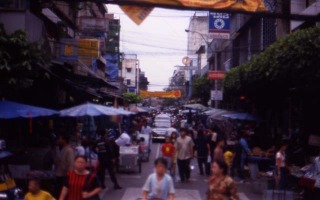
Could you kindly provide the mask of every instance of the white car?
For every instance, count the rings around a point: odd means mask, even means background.
[[[171,126],[171,119],[169,115],[165,114],[160,114],[155,117],[154,124],[155,127],[152,130],[152,141],[155,142],[163,142],[167,136],[170,136],[173,131],[177,131]]]

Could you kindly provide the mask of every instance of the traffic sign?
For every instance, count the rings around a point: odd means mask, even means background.
[[[191,60],[190,57],[186,56],[184,58],[183,56],[182,62],[185,66],[189,66],[191,64]]]
[[[223,91],[219,90],[211,90],[211,100],[216,101],[222,101],[223,99]]]
[[[224,77],[225,72],[223,71],[209,71],[208,74],[208,79],[211,80],[222,80]]]
[[[180,70],[197,70],[198,68],[198,67],[184,66],[174,66],[176,67]]]

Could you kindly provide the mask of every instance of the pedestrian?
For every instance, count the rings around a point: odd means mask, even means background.
[[[204,175],[204,172],[208,177],[210,174],[210,161],[208,164],[209,148],[207,145],[207,140],[204,134],[204,132],[203,130],[199,130],[195,142],[195,147],[197,154],[198,165],[200,173],[200,175]],[[205,173],[204,171],[205,169]]]
[[[222,160],[214,160],[213,164],[212,165],[212,175],[208,181],[208,185],[207,200],[239,200],[239,198],[235,184],[235,183],[231,177],[227,175],[228,173],[228,167],[226,163]]]
[[[244,131],[243,131],[240,133],[241,137],[239,142],[241,147],[241,153],[240,168],[240,172],[239,176],[241,180],[240,181],[240,182],[244,182],[245,180],[245,174],[244,176],[245,169],[244,169],[249,155],[251,155],[251,151],[248,144],[248,136],[249,138],[248,132]]]
[[[98,175],[102,188],[104,189],[106,188],[105,183],[105,174],[106,170],[108,171],[110,178],[114,185],[114,189],[122,189],[122,188],[118,183],[116,176],[115,170],[116,158],[117,160],[115,149],[114,149],[111,141],[110,141],[106,131],[103,131],[99,134],[101,134],[101,139],[97,142],[96,146],[96,150],[98,155],[99,162]]]
[[[275,156],[276,162],[276,170],[277,168],[276,175],[276,181],[279,190],[285,190],[287,186],[288,176],[288,171],[289,171],[286,164],[286,152],[288,144],[284,142],[283,142],[280,147],[278,152],[276,154],[276,158]]]
[[[213,156],[215,160],[221,160],[225,161],[224,156],[224,154],[225,140],[221,138],[217,141],[217,143],[216,147],[214,151],[214,156]]]
[[[170,138],[168,135],[165,139],[165,143],[162,145],[161,149],[162,157],[167,160],[168,164],[168,169],[170,173],[170,175],[174,175],[172,173],[172,167],[173,167],[172,165],[173,161],[175,158],[175,148],[173,144],[171,143]]]
[[[157,158],[154,163],[155,167],[155,173],[150,174],[149,176],[143,187],[142,200],[153,200],[157,199],[166,200],[174,200],[174,196],[175,192],[174,185],[173,181],[170,175],[166,174],[168,164],[166,159],[162,158]]]
[[[55,198],[51,196],[51,194],[43,190],[41,190],[41,186],[40,181],[39,179],[30,179],[28,182],[28,192],[25,196],[24,200],[55,200]]]
[[[237,171],[237,175],[241,180],[241,159],[242,149],[241,145],[239,141],[239,136],[237,136],[237,139],[234,145],[232,155],[233,153],[233,161],[231,166],[230,173],[231,177],[234,178],[235,176],[235,171]]]
[[[178,137],[177,132],[175,132],[175,131],[171,133],[171,143],[174,144],[176,143],[177,137]]]
[[[125,130],[115,141],[116,143],[119,147],[124,146],[129,146],[131,143],[131,139],[129,135]]]
[[[148,124],[146,119],[144,119],[142,123],[141,132],[141,134],[144,134],[150,136],[151,132],[152,134],[152,129],[151,128]]]
[[[175,176],[177,161],[177,152],[175,148],[174,159],[173,157],[172,168],[172,177],[176,177]],[[171,140],[171,142],[174,146],[175,144],[178,136],[177,131],[176,133],[175,131],[171,133],[171,138],[170,136]]]
[[[70,136],[65,134],[62,134],[58,136],[57,143],[59,147],[59,151],[56,155],[55,162],[54,168],[55,166],[55,195],[57,198],[59,194],[63,185],[65,179],[67,175],[68,171],[72,170],[74,166],[74,150],[69,143],[70,141]]]
[[[193,150],[194,144],[192,138],[186,135],[187,132],[186,129],[182,128],[179,130],[180,135],[177,139],[175,146],[175,148],[177,152],[177,161],[179,172],[181,182],[189,181],[191,172],[190,167],[190,162],[193,157]]]
[[[93,200],[99,200],[99,193],[100,193],[102,189],[99,181],[96,175],[88,170],[86,168],[87,164],[87,160],[86,157],[82,156],[77,156],[75,159],[74,163],[75,169],[71,171],[68,172],[68,175],[61,192],[59,200],[80,200],[84,199]]]
[[[214,151],[216,147],[217,137],[217,132],[212,128],[208,128],[207,131],[208,132],[207,137],[207,144],[208,142],[207,146],[208,146],[210,150],[209,153],[208,151],[209,155],[211,155],[211,160],[215,159],[213,158],[214,154]]]
[[[226,151],[224,153],[224,160],[228,166],[228,169],[229,175],[231,171],[231,167],[233,162],[234,157],[233,156],[232,149],[229,145],[226,149]]]

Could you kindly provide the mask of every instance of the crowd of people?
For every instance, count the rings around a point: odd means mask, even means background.
[[[207,128],[201,124],[192,126],[181,126],[177,132],[173,132],[165,138],[164,142],[161,146],[161,156],[154,161],[155,172],[148,177],[142,189],[142,199],[147,200],[154,199],[173,200],[175,192],[174,185],[177,173],[180,183],[186,183],[190,182],[191,172],[191,168],[190,164],[193,158],[197,161],[200,175],[208,178],[208,183],[207,200],[239,199],[235,182],[233,178],[237,177],[241,183],[245,180],[245,164],[252,153],[249,147],[249,139],[251,132],[247,130],[237,132],[237,139],[234,145],[227,147],[225,134],[219,132],[214,128]],[[29,192],[24,199],[29,200],[35,200],[42,199],[49,200],[53,199],[66,200],[77,200],[86,199],[95,200],[99,199],[99,194],[106,186],[105,174],[107,170],[114,189],[122,189],[118,182],[116,175],[116,171],[118,163],[120,147],[134,144],[145,143],[136,136],[140,134],[149,135],[153,134],[150,125],[153,121],[149,118],[139,117],[130,121],[129,126],[122,125],[122,134],[116,134],[103,130],[97,131],[97,135],[94,141],[80,138],[77,145],[71,145],[69,135],[63,133],[57,137],[58,152],[54,151],[52,155],[54,162],[55,181],[53,195],[41,190],[40,183],[38,179],[31,179],[29,183]],[[285,155],[286,145],[284,144],[276,155],[277,179],[281,188],[284,188],[286,183],[286,176]]]

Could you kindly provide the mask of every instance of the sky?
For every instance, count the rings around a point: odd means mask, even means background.
[[[194,11],[184,11],[155,8],[142,24],[137,25],[122,12],[118,5],[107,5],[109,13],[114,13],[116,18],[120,18],[121,27],[120,38],[120,51],[129,54],[137,54],[140,62],[140,67],[142,71],[144,71],[150,83],[149,87],[149,91],[163,91],[164,88],[168,87],[169,79],[172,75],[176,65],[182,65],[182,59],[187,53],[187,34],[184,30],[188,28],[190,18],[194,13]]]

